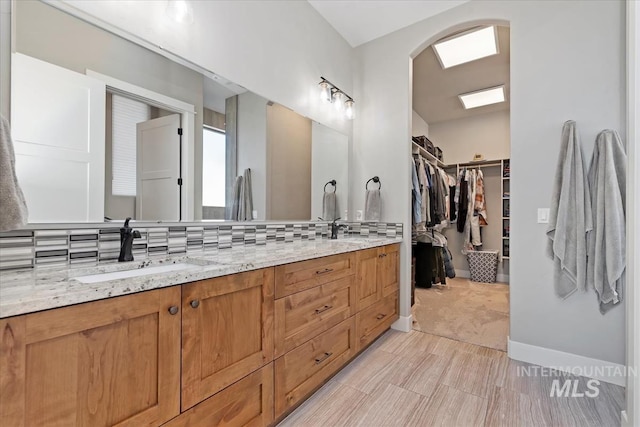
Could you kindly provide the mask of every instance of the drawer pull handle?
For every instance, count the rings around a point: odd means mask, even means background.
[[[383,258],[387,256],[387,254],[385,253],[382,254],[381,255],[380,253],[379,258]]]
[[[325,268],[325,269],[317,271],[316,272],[317,275],[319,275],[331,272],[334,270],[330,268]]]
[[[330,357],[333,353],[331,352],[325,352],[322,356],[315,359],[315,363],[318,364],[322,363],[324,361]]]
[[[316,309],[315,308],[315,313],[318,314],[319,314],[328,310],[334,307],[331,305],[326,305],[320,308]]]
[[[386,318],[386,314],[381,314],[383,313],[379,314],[376,317],[377,320],[380,320],[384,318],[385,316]]]
[[[190,306],[193,308],[197,308],[198,307],[200,303],[199,300],[195,299],[190,302]]]
[[[179,310],[177,306],[170,306],[168,310],[168,311],[171,315],[175,315],[177,314]]]

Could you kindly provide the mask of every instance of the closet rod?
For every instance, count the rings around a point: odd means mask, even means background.
[[[501,166],[502,162],[499,160],[488,160],[484,161],[472,162],[452,164],[446,165],[446,168],[462,167],[466,167],[471,168],[478,166],[486,167]]]

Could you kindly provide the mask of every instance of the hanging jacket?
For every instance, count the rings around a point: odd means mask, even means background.
[[[415,161],[411,160],[412,180],[412,192],[413,220],[413,224],[419,224],[422,220],[422,197],[420,189],[420,185],[417,174]]]
[[[483,172],[478,169],[477,174],[476,185],[474,210],[475,210],[479,217],[479,225],[484,226],[488,225],[486,203],[485,195],[484,190],[484,181]]]
[[[466,169],[464,169],[461,175],[460,188],[460,196],[458,201],[457,228],[457,232],[463,233],[465,229],[465,224],[467,219],[468,205],[468,185],[467,178]]]

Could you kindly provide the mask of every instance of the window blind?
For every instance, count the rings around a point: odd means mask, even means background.
[[[137,133],[136,124],[150,119],[150,107],[145,103],[114,94],[112,96],[112,194],[119,196],[136,196],[136,147]]]

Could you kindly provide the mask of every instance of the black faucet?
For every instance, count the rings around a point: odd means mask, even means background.
[[[133,261],[134,259],[132,252],[133,240],[135,238],[139,238],[142,236],[138,230],[134,230],[129,226],[130,216],[125,221],[124,226],[120,230],[120,237],[121,241],[120,252],[118,260],[120,262],[124,262]]]
[[[335,223],[340,219],[340,217],[335,219],[331,222],[331,235],[330,239],[334,240],[338,238],[338,233],[339,229],[345,228],[348,227],[344,224],[337,225],[339,224]]]

